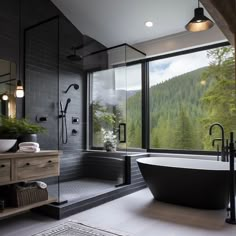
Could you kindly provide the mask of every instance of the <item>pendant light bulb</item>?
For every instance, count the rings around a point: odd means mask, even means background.
[[[7,101],[9,98],[7,94],[5,92],[2,96],[2,100]]]
[[[19,98],[23,98],[24,96],[24,91],[23,86],[21,80],[18,80],[17,82],[16,93],[16,97]]]

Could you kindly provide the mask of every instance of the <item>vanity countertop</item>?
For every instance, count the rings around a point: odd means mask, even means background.
[[[18,158],[33,157],[50,156],[60,155],[63,153],[59,150],[41,150],[43,151],[32,153],[21,152],[17,152],[13,153],[13,152],[0,153],[0,160],[3,159],[11,159]]]

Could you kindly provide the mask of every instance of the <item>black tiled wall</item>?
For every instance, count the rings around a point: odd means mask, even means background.
[[[26,46],[25,50],[26,54],[26,75],[25,79],[26,83],[26,110],[26,116],[35,121],[36,117],[47,116],[48,120],[40,124],[47,128],[47,133],[39,136],[39,142],[42,149],[59,149],[63,150],[63,154],[61,158],[61,175],[60,180],[65,181],[77,178],[83,176],[81,169],[81,151],[85,150],[86,130],[86,89],[87,82],[86,75],[83,68],[84,64],[83,60],[74,62],[68,59],[68,56],[74,53],[71,47],[82,47],[78,52],[82,57],[92,49],[95,51],[105,47],[94,40],[83,35],[62,15],[58,13],[59,17],[51,20],[26,31]],[[68,98],[72,99],[68,107],[66,120],[67,122],[68,140],[67,144],[62,144],[62,119],[57,117],[60,113],[59,103],[61,101],[64,107]],[[72,87],[66,94],[65,92],[70,84],[78,84],[80,89],[76,90]],[[79,124],[72,124],[72,117],[79,118]],[[73,129],[78,133],[75,135],[71,134]],[[36,11],[35,14],[40,14],[40,11]],[[51,6],[47,8],[51,10]]]
[[[26,31],[25,36],[26,47],[25,48],[25,114],[27,118],[34,122],[35,122],[37,117],[47,116],[47,121],[39,124],[46,128],[48,130],[43,134],[38,136],[38,140],[42,149],[47,149],[54,150],[58,148],[58,110],[57,106],[58,94],[58,74],[57,70],[58,66],[58,57],[57,30],[58,20],[56,19],[51,21],[30,30]]]
[[[80,153],[85,147],[86,133],[86,85],[87,85],[85,73],[83,68],[92,69],[96,64],[94,58],[75,63],[68,60],[67,56],[73,53],[70,47],[81,46],[79,53],[85,55],[93,51],[99,50],[104,48],[104,46],[87,36],[82,35],[65,17],[54,5],[50,0],[22,0],[20,5],[20,0],[0,0],[0,58],[16,62],[17,66],[17,70],[19,73],[19,63],[21,66],[21,78],[25,83],[25,99],[17,99],[17,117],[25,116],[34,121],[37,116],[48,115],[48,121],[41,124],[47,128],[47,133],[39,136],[39,141],[42,149],[62,149],[64,153],[61,159],[61,180],[68,180],[79,177],[82,173],[80,171]],[[58,109],[60,100],[65,104],[67,98],[72,98],[68,110],[67,120],[68,124],[68,144],[62,145],[59,133],[61,132],[60,120],[58,118]],[[76,83],[80,86],[79,90],[71,89],[66,95],[63,91],[72,83]],[[34,28],[28,29],[44,21],[59,16],[59,29],[57,18]],[[77,125],[71,124],[72,116],[78,117],[81,122]],[[78,135],[72,136],[72,129],[78,130]],[[21,21],[20,21],[19,7],[21,7]],[[20,61],[18,60],[19,54],[19,48],[21,54]],[[24,58],[26,68],[24,77]],[[19,38],[19,28],[21,33]],[[26,44],[24,49],[24,39]],[[59,54],[59,64],[58,61],[58,52]],[[27,29],[24,38],[24,32]]]

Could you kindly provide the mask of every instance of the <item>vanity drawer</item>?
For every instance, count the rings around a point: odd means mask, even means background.
[[[53,156],[51,157],[47,157],[29,158],[25,158],[17,160],[16,161],[16,179],[19,180],[26,180],[42,178],[54,176],[59,175],[59,161],[58,157]]]
[[[11,179],[11,173],[10,164],[10,160],[1,160],[0,163],[0,183],[2,183],[9,182]]]

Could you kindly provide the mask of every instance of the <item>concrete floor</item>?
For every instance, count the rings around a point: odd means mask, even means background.
[[[224,210],[220,211],[213,211],[201,210],[178,206],[154,201],[149,189],[145,189],[121,198],[75,215],[64,220],[58,221],[42,216],[31,213],[28,213],[11,218],[0,222],[0,236],[29,236],[56,225],[69,219],[82,223],[131,236],[206,236],[236,236],[236,226],[226,224],[225,221],[226,214]]]

